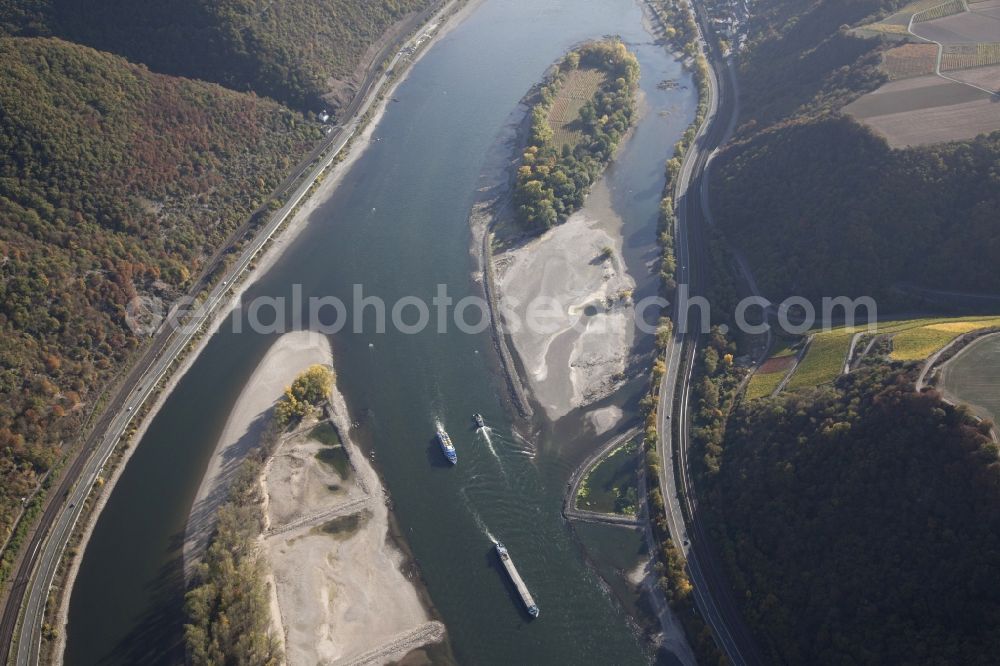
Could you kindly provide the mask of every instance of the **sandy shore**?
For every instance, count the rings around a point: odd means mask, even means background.
[[[553,421],[574,409],[608,396],[619,383],[614,379],[624,372],[634,334],[631,295],[636,284],[626,271],[621,258],[622,238],[622,219],[612,208],[607,184],[603,176],[594,186],[583,208],[565,222],[526,244],[496,256],[500,307],[504,321],[535,397]],[[529,317],[530,303],[542,296],[554,304],[551,314],[537,320],[545,326],[532,326]]]
[[[185,534],[184,555],[185,578],[190,579],[191,570],[206,546],[213,529],[218,508],[226,500],[231,479],[250,450],[257,446],[264,428],[269,422],[274,405],[294,379],[311,365],[318,364],[332,366],[332,351],[329,340],[321,334],[304,331],[288,333],[278,338],[265,355],[246,384],[231,412],[206,471],[191,509]]]
[[[619,407],[614,405],[610,405],[602,408],[594,409],[586,415],[597,435],[602,435],[616,427],[621,422],[623,415],[623,410]]]
[[[339,448],[312,438],[310,427],[284,439],[265,471],[263,481],[267,499],[268,528],[262,538],[271,565],[288,664],[381,664],[400,659],[415,648],[444,639],[444,626],[432,620],[413,583],[403,573],[404,556],[389,539],[389,514],[384,490],[375,471],[349,437],[350,422],[343,398],[335,389],[329,410],[330,420],[338,432],[349,466],[324,462],[322,454]]]
[[[325,178],[313,194],[306,198],[286,226],[275,235],[273,243],[264,249],[242,281],[232,287],[230,304],[219,307],[207,326],[206,331],[214,331],[239,310],[241,296],[282,257],[289,244],[304,228],[314,211],[332,195],[345,175],[366,150],[395,90],[408,76],[412,68],[435,43],[446,35],[480,4],[478,0],[470,0],[439,26],[431,40],[415,55],[409,67],[401,70],[401,74],[382,94],[382,100],[371,109],[369,120],[364,130],[355,137],[343,160],[328,171]],[[195,363],[212,336],[206,332],[183,358],[137,427],[130,446],[115,469],[110,473],[84,528],[77,552],[84,553],[99,516],[139,442],[180,380]],[[78,555],[71,559],[63,587],[67,592],[62,594],[55,622],[59,629],[53,654],[54,661],[62,664],[65,647],[66,626],[71,595],[82,557]]]
[[[512,180],[528,128],[527,121],[532,92],[528,94],[511,114],[485,161],[470,219],[472,242],[470,250],[483,274],[491,269],[482,262],[490,253],[483,249],[488,242],[493,245],[492,264],[496,301],[502,332],[497,343],[516,398],[520,398],[522,377],[551,420],[556,420],[573,410],[607,397],[621,384],[635,334],[631,296],[636,284],[622,261],[623,219],[613,208],[606,174],[593,185],[583,207],[564,223],[527,242],[521,238],[510,199]],[[527,327],[529,303],[541,297],[552,302],[556,315],[538,318],[545,326]],[[523,375],[505,355],[508,338],[523,370]],[[609,413],[601,413],[592,420],[596,430],[606,429]],[[637,124],[648,111],[640,90],[637,101]],[[631,131],[623,140],[619,153],[636,136]]]
[[[444,627],[431,619],[414,584],[401,572],[405,559],[389,538],[389,514],[379,477],[357,447],[341,433],[350,433],[350,422],[343,396],[336,392],[331,401],[329,422],[312,419],[282,438],[262,477],[267,523],[261,542],[270,567],[271,611],[276,632],[282,639],[289,664],[348,663],[363,656],[363,663],[378,664],[402,657],[412,649],[444,638]],[[279,337],[258,365],[233,408],[202,483],[190,515],[185,540],[185,571],[188,576],[210,537],[219,505],[226,500],[229,482],[245,456],[257,443],[283,390],[304,370],[314,364],[332,365],[332,352],[328,338],[313,332],[292,332]],[[322,442],[315,429],[328,428],[332,422],[343,446],[331,445],[333,429]]]

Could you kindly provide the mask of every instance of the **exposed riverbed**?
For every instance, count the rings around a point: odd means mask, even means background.
[[[352,333],[353,322],[332,338],[341,389],[345,394],[359,445],[372,453],[389,491],[399,523],[460,663],[645,663],[651,654],[627,616],[631,599],[603,584],[560,514],[564,486],[574,466],[623,425],[604,423],[621,409],[624,421],[633,420],[642,381],[633,382],[597,404],[606,433],[597,437],[588,415],[572,408],[555,425],[541,414],[533,422],[513,428],[509,398],[488,331],[477,334],[433,327],[420,333],[375,332],[370,312],[362,333]],[[291,297],[293,284],[301,284],[303,297],[333,295],[350,304],[355,284],[390,303],[411,294],[429,301],[443,283],[455,300],[481,292],[467,222],[482,166],[517,102],[561,54],[582,41],[617,32],[638,55],[642,68],[641,86],[649,108],[605,176],[609,205],[620,218],[622,272],[635,282],[635,299],[655,292],[655,223],[666,157],[693,115],[695,94],[686,75],[644,28],[641,6],[632,0],[487,0],[419,61],[374,131],[372,143],[331,194],[311,211],[308,225],[245,296]],[[233,331],[228,326],[213,336],[145,434],[97,524],[82,563],[70,607],[67,663],[177,663],[182,656],[182,540],[187,518],[222,431],[247,380],[276,336]],[[543,612],[538,621],[527,620],[492,554],[490,536],[504,540]],[[459,466],[446,467],[431,439],[438,422],[449,429],[459,451]],[[600,538],[606,548],[641,560],[631,536],[620,544],[611,531]],[[473,431],[469,415],[481,411],[492,428],[487,436]],[[679,79],[681,88],[661,91],[658,82]],[[635,341],[640,353],[650,342],[641,337]]]

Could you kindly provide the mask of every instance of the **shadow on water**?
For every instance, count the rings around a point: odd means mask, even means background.
[[[161,568],[154,582],[146,587],[149,598],[155,602],[149,604],[144,615],[137,620],[133,628],[115,647],[111,652],[100,659],[99,664],[138,664],[164,666],[185,663],[185,648],[183,635],[184,613],[184,596],[177,591],[186,589],[183,562],[184,533],[173,534],[170,540],[170,552],[174,554]]]
[[[446,460],[442,452],[436,436],[427,440],[426,453],[427,460],[431,467],[448,469],[454,466]]]
[[[560,513],[563,486],[571,468],[599,443],[582,410],[550,425],[539,407],[536,421],[517,429],[500,406],[508,397],[489,334],[403,335],[396,331],[376,339],[343,331],[334,338],[339,384],[349,401],[370,409],[352,434],[369,458],[377,450],[378,467],[394,502],[396,516],[461,663],[649,663],[647,653],[573,547]],[[379,126],[380,146],[363,155],[282,258],[244,297],[286,295],[291,284],[302,284],[305,296],[336,296],[350,303],[351,284],[364,284],[365,292],[391,302],[406,296],[431,296],[436,284],[447,284],[455,297],[479,291],[470,280],[468,214],[482,161],[511,109],[545,69],[576,42],[617,31],[636,44],[647,43],[640,6],[631,0],[574,3],[570,0],[489,0],[430,51],[397,91],[401,104],[387,112]],[[123,474],[87,549],[72,607],[67,663],[183,663],[183,532],[202,472],[233,405],[268,343],[262,337],[224,334],[205,350],[173,394]],[[651,114],[652,127],[622,157],[613,205],[625,218],[623,259],[631,272],[650,273],[663,164],[683,128],[672,134],[670,123],[686,125],[690,101],[667,120]],[[495,452],[467,441],[458,441],[461,464],[453,469],[427,431],[423,452],[419,442],[429,415],[468,415],[484,409],[497,432]],[[529,625],[519,595],[485,537],[485,523],[511,543],[546,616]],[[684,76],[664,52],[641,46],[654,78],[646,83]],[[623,407],[625,421],[633,420],[639,381],[599,405]],[[486,454],[499,454],[500,470],[485,466]],[[522,618],[501,614],[510,602]],[[483,565],[507,581],[498,586]],[[465,429],[454,416],[456,434]]]
[[[183,626],[186,620],[184,609],[184,592],[188,589],[184,570],[186,538],[190,531],[196,552],[206,548],[215,525],[215,518],[218,508],[227,498],[230,484],[250,450],[259,444],[261,435],[270,420],[271,410],[267,409],[253,420],[246,432],[237,442],[222,452],[222,461],[218,476],[219,481],[211,493],[197,503],[192,509],[190,521],[187,528],[170,536],[168,548],[169,557],[160,569],[154,581],[145,587],[150,602],[144,616],[138,619],[134,627],[100,663],[180,664],[185,662],[185,651]]]
[[[531,622],[534,620],[528,612],[524,605],[523,601],[515,585],[503,566],[497,553],[495,547],[490,547],[484,553],[487,567],[493,570],[502,581],[503,585],[511,604],[517,610],[520,617],[525,623]]]
[[[217,480],[211,492],[193,505],[185,532],[181,536],[181,566],[183,570],[183,555],[185,535],[189,535],[196,552],[205,550],[214,528],[217,510],[227,499],[231,482],[250,451],[259,444],[262,435],[270,420],[272,411],[270,407],[252,420],[243,436],[234,444],[223,450],[221,454],[221,465],[218,471]]]

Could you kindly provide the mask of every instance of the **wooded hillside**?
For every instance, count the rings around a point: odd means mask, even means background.
[[[122,55],[155,71],[213,81],[239,91],[251,90],[302,109],[318,110],[327,103],[322,97],[352,81],[369,48],[394,24],[407,14],[430,6],[433,0],[288,0],[273,2],[261,0],[178,0],[170,3],[145,0],[0,0],[0,29],[16,35],[53,35]],[[327,101],[343,103],[351,96],[342,94]]]
[[[1000,623],[1000,465],[995,444],[966,412],[945,404],[934,394],[915,394],[908,371],[881,366],[848,374],[831,387],[746,403],[731,418],[718,474],[711,479],[706,499],[736,594],[770,662],[815,664],[886,663],[993,664],[996,631]]]
[[[321,136],[318,127],[277,103],[214,85],[152,73],[117,56],[51,38],[0,38],[0,151],[0,347],[0,543],[6,537],[22,498],[33,492],[39,477],[60,456],[59,442],[73,443],[100,393],[139,342],[126,324],[127,305],[135,298],[170,300],[187,288],[209,254],[266,198],[295,160]]]
[[[880,85],[886,77],[877,70],[880,52],[888,45],[879,38],[864,39],[850,35],[846,28],[893,11],[903,2],[882,0],[824,0],[806,5],[788,0],[764,0],[756,4],[749,51],[740,57],[741,123],[734,143],[722,153],[714,169],[711,189],[716,217],[732,244],[744,250],[766,296],[776,300],[795,294],[810,297],[848,295],[883,296],[894,283],[902,281],[938,288],[996,293],[1000,287],[995,266],[1000,265],[1000,176],[1000,135],[915,149],[891,150],[884,140],[840,112],[845,104]]]
[[[698,386],[695,442],[706,441],[703,503],[733,587],[768,662],[799,664],[894,663],[991,664],[1000,611],[1000,464],[987,428],[933,394],[914,393],[912,367],[879,362],[841,377],[833,384],[740,403],[722,428],[706,430],[697,420],[719,400]],[[712,167],[712,211],[728,242],[747,256],[761,290],[770,298],[872,295],[884,299],[894,283],[907,282],[938,288],[990,292],[1000,291],[1000,133],[966,142],[899,150],[840,111],[845,104],[883,83],[877,60],[887,42],[853,37],[846,28],[892,12],[904,3],[896,0],[762,0],[754,5],[749,51],[740,55],[741,116],[735,139]]]
[[[758,134],[728,152],[713,181],[715,213],[731,242],[750,256],[758,284],[767,296],[777,301],[791,294],[817,299],[823,296],[884,296],[891,285],[905,281],[934,288],[996,293],[1000,286],[1000,132],[968,142],[942,144],[906,150],[891,150],[882,139],[849,117],[829,116],[814,120],[792,122]]]

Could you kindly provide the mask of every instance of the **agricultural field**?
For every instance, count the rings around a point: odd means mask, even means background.
[[[936,320],[926,324],[903,329],[894,327],[889,330],[899,331],[892,338],[893,350],[891,356],[892,360],[909,361],[923,360],[959,336],[977,330],[1000,326],[1000,317],[995,318],[948,320]]]
[[[793,389],[812,387],[832,381],[842,373],[853,334],[857,331],[865,329],[852,327],[820,332],[813,336],[808,350],[789,382],[786,388]]]
[[[896,80],[935,73],[938,47],[932,44],[906,44],[884,51],[881,68],[891,80]]]
[[[995,424],[1000,418],[1000,334],[986,336],[975,341],[942,366],[938,387],[950,400],[967,404],[982,418],[991,419]]]
[[[617,448],[601,460],[588,472],[579,489],[576,500],[576,506],[579,510],[630,515],[635,515],[637,504],[638,440],[633,440]]]
[[[890,37],[894,36],[907,37],[910,20],[916,13],[929,10],[941,4],[942,0],[918,0],[918,1],[910,3],[894,14],[880,21],[860,27],[853,32],[861,36],[871,36],[882,35]]]
[[[605,79],[605,74],[596,68],[573,69],[567,76],[559,90],[550,110],[548,119],[554,135],[553,144],[557,146],[568,145],[572,148],[580,141],[581,133],[573,127],[579,118],[582,107],[591,100]]]
[[[843,110],[885,137],[891,147],[895,148],[933,144],[939,142],[967,139],[1000,129],[1000,119],[995,98],[988,93],[964,84],[946,80],[934,75],[925,75],[891,82],[847,105]]]
[[[797,351],[792,348],[793,342],[785,342],[755,371],[748,384],[746,391],[746,399],[751,400],[772,395],[794,364]]]
[[[970,84],[996,92],[1000,92],[1000,64],[992,66],[953,72],[949,72],[949,76]]]
[[[962,13],[965,11],[965,6],[962,0],[952,0],[949,2],[945,2],[925,10],[920,11],[913,15],[913,23],[917,23],[929,21],[946,17]]]
[[[890,358],[897,361],[920,361],[931,355],[962,334],[987,328],[1000,327],[1000,317],[979,317],[972,316],[956,318],[933,318],[887,322],[877,326],[877,333],[892,335],[892,351]],[[865,331],[866,327],[852,327],[819,332],[814,335],[808,351],[787,385],[789,389],[805,388],[833,381],[842,373],[851,340],[855,332]]]
[[[956,13],[932,20],[913,22],[912,32],[921,37],[944,44],[969,44],[998,41],[1000,37],[1000,3],[994,0],[974,5],[969,12]],[[937,10],[919,14],[919,18],[929,15]]]
[[[794,364],[794,357],[784,357],[780,358],[770,358],[755,371],[748,384],[746,392],[746,399],[752,400],[772,395],[786,376],[788,371]]]
[[[996,42],[989,43],[967,44],[954,44],[945,46],[942,55],[941,67],[942,71],[949,71],[970,68],[975,68],[996,65],[1000,65],[1000,43]]]

